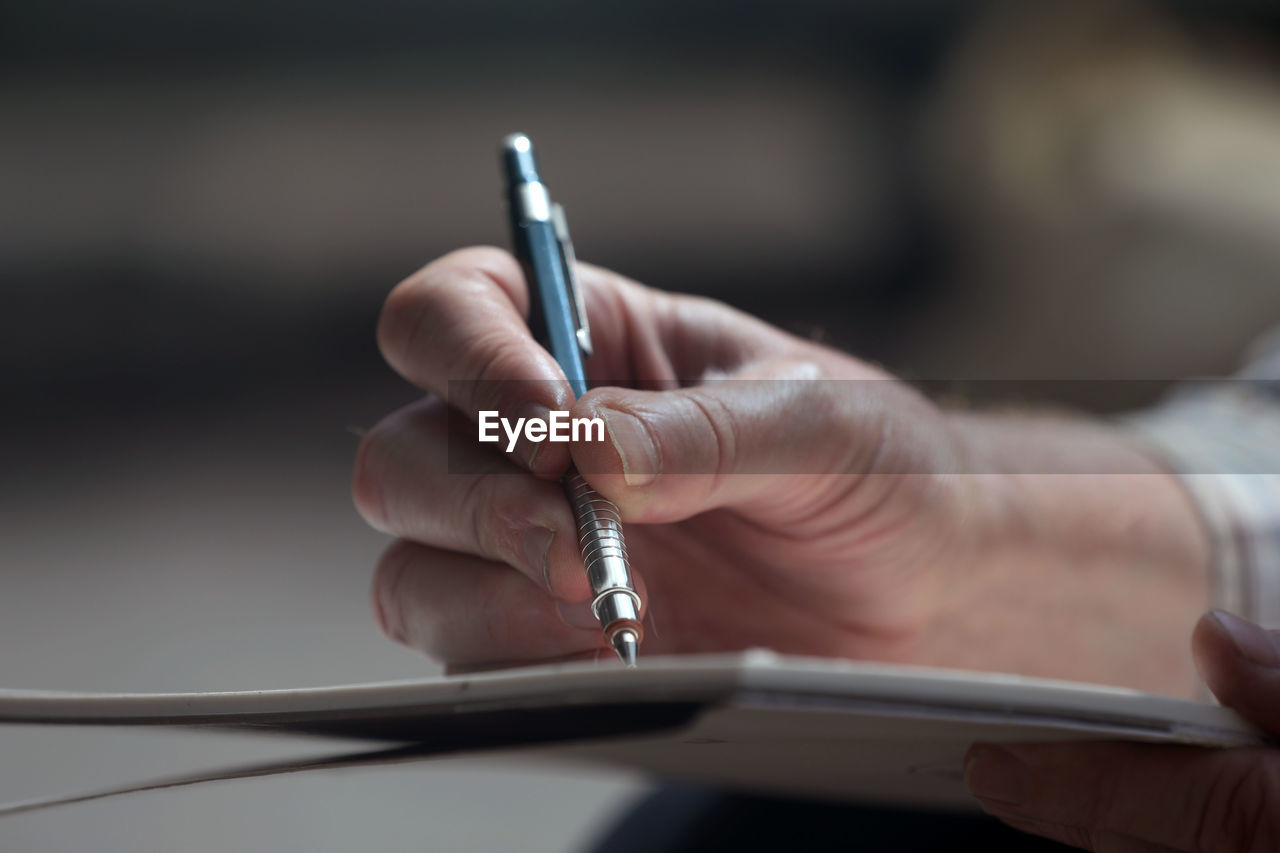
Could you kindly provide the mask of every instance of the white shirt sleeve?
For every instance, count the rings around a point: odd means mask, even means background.
[[[1235,378],[1189,382],[1163,405],[1130,419],[1130,423],[1180,477],[1202,515],[1213,540],[1215,571],[1215,605],[1269,627],[1280,627],[1280,333],[1274,333],[1254,350],[1248,367]]]

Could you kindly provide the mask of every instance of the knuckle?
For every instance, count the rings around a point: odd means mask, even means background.
[[[667,294],[661,291],[649,291],[658,300],[662,300],[664,307],[686,322],[693,323],[701,323],[706,322],[718,325],[731,322],[738,312],[722,301],[708,296],[692,294]]]
[[[497,541],[499,528],[504,522],[497,517],[498,509],[496,505],[497,497],[487,477],[480,476],[469,479],[454,504],[454,529],[467,531],[469,540],[478,555],[505,558],[499,551]]]
[[[472,245],[458,248],[449,251],[434,261],[429,266],[439,265],[461,267],[486,266],[512,258],[510,253],[499,247],[487,245]]]
[[[467,270],[494,278],[502,278],[519,269],[519,265],[512,254],[504,249],[493,246],[482,245],[465,247],[451,251],[432,264],[459,270]]]
[[[714,471],[718,477],[734,471],[738,447],[739,424],[732,409],[724,400],[713,394],[694,389],[687,395],[705,429],[705,438],[709,442],[715,466]]]
[[[509,333],[504,329],[488,329],[472,337],[466,351],[458,353],[457,360],[450,370],[450,375],[482,382],[482,388],[487,387],[486,383],[498,382],[515,378],[525,361],[523,350],[512,344]],[[463,369],[464,363],[472,366],[468,371]]]
[[[611,269],[584,262],[578,260],[578,267],[581,283],[586,290],[589,302],[598,299],[607,299],[616,303],[631,300],[661,299],[670,300],[681,298],[681,296],[650,288]]]
[[[453,523],[454,529],[468,531],[470,540],[482,553],[485,549],[484,545],[486,537],[485,513],[483,509],[483,478],[477,477],[469,480],[453,505],[455,515]]]
[[[473,540],[478,543],[482,555],[505,563],[515,568],[520,568],[524,565],[520,550],[520,539],[527,525],[527,512],[518,488],[496,488],[492,478],[487,477],[476,481],[469,489],[466,512],[469,517],[466,521],[471,525]]]
[[[512,507],[495,506],[492,513],[485,522],[488,528],[488,537],[493,555],[514,568],[524,568],[519,546],[519,539],[526,526],[523,513]]]
[[[446,295],[462,294],[464,298],[493,302],[500,293],[501,301],[519,305],[525,293],[523,286],[523,273],[519,264],[511,253],[495,247],[481,246],[456,250],[438,260],[423,270],[424,280],[435,285]]]

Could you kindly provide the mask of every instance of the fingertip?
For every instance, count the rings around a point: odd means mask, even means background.
[[[377,581],[375,575],[375,581],[370,584],[370,597],[375,623],[383,635],[393,639],[398,639],[392,635],[387,608],[383,601],[381,586]]]
[[[603,388],[586,395],[580,402],[584,413],[602,420],[603,441],[575,443],[572,456],[578,469],[599,492],[616,504],[625,520],[654,523],[679,521],[714,507],[724,461],[722,450],[724,440],[703,408],[686,393]]]
[[[587,439],[577,444],[574,456],[580,471],[621,476],[625,485],[632,487],[642,487],[653,482],[662,471],[662,462],[658,441],[640,405],[645,401],[635,396],[649,393],[610,388],[592,390],[574,404],[573,416],[600,422],[600,426],[586,431]]]
[[[399,282],[391,291],[384,301],[376,323],[375,336],[379,351],[387,362],[398,372],[404,375],[403,364],[406,360],[410,342],[426,308],[416,292],[426,267]]]
[[[362,436],[356,453],[351,476],[352,499],[358,514],[374,529],[385,532],[384,521],[386,514],[381,471],[375,463],[374,446],[375,442],[374,431],[370,430]]]
[[[1222,630],[1229,638],[1236,654],[1252,663],[1263,667],[1272,668],[1280,667],[1280,643],[1275,632],[1265,630],[1261,626],[1225,611],[1215,610],[1210,613]]]
[[[1215,681],[1219,681],[1221,674],[1233,655],[1233,647],[1229,636],[1216,610],[1211,610],[1201,615],[1193,630],[1191,638],[1191,649],[1194,662],[1201,677],[1216,695]]]
[[[1245,675],[1247,657],[1242,654],[1239,641],[1234,635],[1241,630],[1240,626],[1252,626],[1248,623],[1224,611],[1214,609],[1203,614],[1193,630],[1192,639],[1192,652],[1194,661],[1201,677],[1216,697],[1224,704],[1230,705],[1235,704],[1236,694],[1242,679]],[[1231,630],[1234,622],[1237,631]]]
[[[618,507],[624,518],[633,518],[642,513],[647,503],[648,489],[656,480],[661,467],[653,440],[635,412],[620,409],[617,403],[609,404],[612,396],[605,393],[617,389],[599,389],[578,400],[572,411],[573,416],[598,421],[601,426],[587,432],[587,439],[571,444],[571,459],[576,468],[594,488]]]
[[[1202,616],[1193,633],[1193,655],[1202,677],[1218,700],[1251,721],[1273,732],[1280,732],[1280,659],[1277,653],[1280,636],[1226,611],[1214,610]]]
[[[1221,704],[1243,712],[1250,704],[1250,684],[1254,675],[1253,668],[1240,655],[1220,611],[1211,611],[1200,618],[1193,632],[1192,648],[1194,661],[1200,676],[1213,695]]]
[[[409,643],[404,630],[396,595],[400,580],[412,559],[414,546],[406,540],[397,540],[384,551],[375,570],[370,587],[370,593],[375,621],[382,633],[390,639],[404,645]]]

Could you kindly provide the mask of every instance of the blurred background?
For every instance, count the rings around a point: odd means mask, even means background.
[[[372,327],[390,287],[433,257],[464,244],[507,242],[496,162],[497,141],[515,129],[535,138],[549,184],[568,210],[579,255],[656,286],[711,295],[914,378],[1144,380],[1051,384],[1065,404],[1106,413],[1151,403],[1176,378],[1230,373],[1255,335],[1280,319],[1280,9],[1267,2],[966,2],[950,0],[592,3],[221,0],[49,0],[0,6],[0,686],[19,688],[152,691],[252,689],[416,677],[438,669],[378,635],[367,602],[368,579],[385,539],[364,527],[349,503],[348,478],[357,432],[415,395],[379,361]],[[0,848],[10,850],[566,850],[583,846],[648,783],[617,774],[457,760],[416,767],[252,780],[0,820]],[[295,745],[175,733],[59,732],[0,727],[0,801],[220,763],[287,754]]]

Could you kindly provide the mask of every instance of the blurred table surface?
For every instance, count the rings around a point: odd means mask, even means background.
[[[320,399],[248,399],[216,415],[207,409],[8,435],[0,511],[0,684],[12,688],[114,691],[234,690],[365,682],[436,674],[439,667],[381,637],[371,615],[367,585],[386,538],[366,527],[351,505],[347,480],[357,440],[348,427],[369,425],[409,389],[390,387]],[[0,819],[0,850],[267,850],[567,850],[586,844],[645,783],[602,771],[518,766],[496,760],[455,760],[246,780],[137,795]],[[198,732],[0,726],[0,802],[54,794],[189,770],[330,750],[328,744]]]

